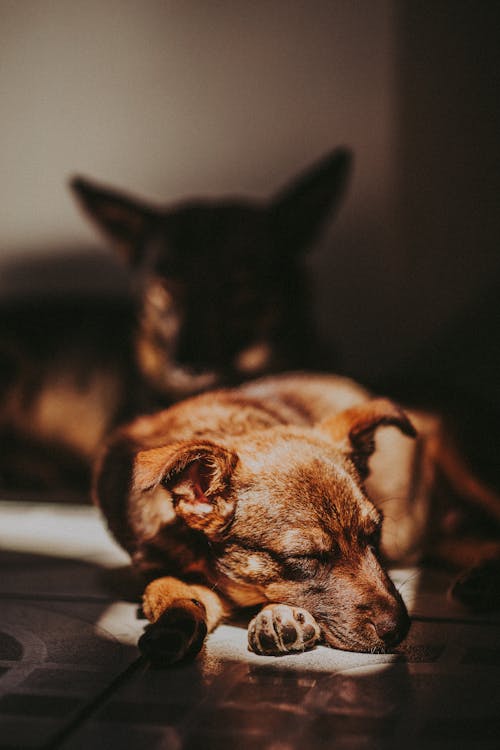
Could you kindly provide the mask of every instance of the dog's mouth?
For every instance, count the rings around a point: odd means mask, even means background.
[[[235,359],[232,368],[223,368],[207,367],[206,369],[177,363],[169,353],[154,346],[149,341],[139,340],[138,345],[138,357],[142,372],[149,381],[152,387],[168,399],[175,401],[212,389],[229,385],[236,379],[246,378],[250,376],[256,376],[264,372],[270,359],[269,349],[263,343],[242,351]]]
[[[183,398],[215,387],[221,384],[221,378],[218,372],[210,370],[206,371],[197,371],[188,367],[174,366],[169,367],[161,381],[162,391],[169,396],[176,399]]]
[[[375,654],[386,653],[392,649],[379,638],[355,638],[350,634],[346,633],[340,634],[338,632],[333,633],[324,629],[322,631],[324,644],[332,648],[344,651]]]
[[[137,357],[142,373],[154,389],[167,398],[175,401],[221,385],[222,381],[221,373],[214,369],[196,369],[190,366],[178,364],[169,353],[146,337],[139,337],[136,342]]]
[[[396,619],[386,618],[364,621],[351,626],[332,622],[326,623],[321,623],[322,636],[325,644],[336,649],[355,652],[368,653],[390,653],[406,638],[410,625],[410,620],[405,609]]]
[[[327,616],[319,619],[324,641],[328,645],[337,649],[368,653],[389,653],[399,645],[407,636],[410,626],[410,620],[405,604],[398,597],[391,606],[387,605],[380,610],[371,608],[369,610],[353,612],[351,617],[341,620]]]

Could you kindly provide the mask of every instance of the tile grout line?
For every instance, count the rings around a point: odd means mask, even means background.
[[[56,731],[53,737],[40,747],[40,750],[56,750],[61,747],[62,743],[78,730],[115,692],[123,684],[142,667],[146,665],[147,661],[142,655],[127,667],[124,671],[119,674],[93,699],[87,704],[69,721],[67,725]]]
[[[434,616],[414,615],[410,615],[412,621],[423,622],[448,623],[461,625],[482,626],[480,627],[489,626],[494,626],[498,627],[500,623],[498,620],[481,619],[475,619],[464,617],[459,618],[447,616]]]
[[[117,601],[110,596],[89,595],[67,594],[54,594],[50,593],[44,594],[40,594],[0,592],[0,600],[29,601],[45,601],[68,602],[97,603],[107,603]]]

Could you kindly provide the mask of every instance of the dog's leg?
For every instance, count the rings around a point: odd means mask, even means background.
[[[143,597],[143,612],[150,621],[139,641],[140,650],[156,665],[168,665],[189,657],[194,657],[201,649],[207,633],[214,629],[226,612],[222,600],[215,592],[202,585],[190,585],[172,577],[164,577],[153,580],[146,588]]]
[[[446,478],[457,495],[472,506],[480,509],[496,521],[500,523],[500,496],[487,486],[473,474],[459,450],[453,445],[453,441],[443,435],[436,443],[434,457],[436,464]]]
[[[452,566],[465,569],[452,584],[449,590],[450,597],[464,605],[470,610],[478,612],[495,612],[500,610],[500,540],[486,539],[472,536],[451,537],[440,540],[433,550],[434,556]]]
[[[450,588],[449,593],[452,599],[458,601],[469,609],[475,612],[487,613],[500,611],[500,554],[497,558],[487,559],[462,573],[454,582]]]
[[[301,652],[313,647],[320,639],[320,628],[310,613],[303,609],[283,604],[268,604],[253,618],[248,627],[248,639],[249,649],[258,654],[269,655],[278,655]]]
[[[497,531],[493,530],[492,539],[470,534],[452,535],[437,540],[432,551],[441,561],[465,569],[449,588],[449,596],[471,610],[479,612],[491,612],[500,610],[500,541]],[[438,444],[435,453],[436,464],[459,497],[473,508],[478,508],[495,522],[500,524],[500,497],[473,474],[452,441],[441,439]]]

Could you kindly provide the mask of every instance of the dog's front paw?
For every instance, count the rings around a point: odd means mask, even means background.
[[[272,604],[263,608],[250,623],[248,629],[248,637],[249,649],[258,654],[269,655],[279,655],[297,652],[301,652],[313,647],[320,640],[320,628],[312,616],[304,609],[283,604]]]
[[[206,616],[205,607],[198,600],[184,599],[178,599],[153,623],[147,626],[138,643],[141,652],[156,666],[167,666],[187,658],[193,657],[200,651],[207,633]]]

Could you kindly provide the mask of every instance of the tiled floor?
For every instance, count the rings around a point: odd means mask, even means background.
[[[446,576],[399,570],[395,575],[414,618],[409,638],[396,655],[351,654],[321,647],[305,654],[277,658],[259,657],[248,652],[244,626],[222,625],[209,639],[203,653],[193,663],[168,670],[153,670],[140,658],[135,644],[144,624],[136,618],[136,586],[127,567],[127,558],[109,539],[95,510],[86,506],[2,502],[0,508],[0,750],[30,748],[157,750],[233,750],[324,750],[458,748],[491,750],[500,746],[500,618],[473,617],[445,599]]]

